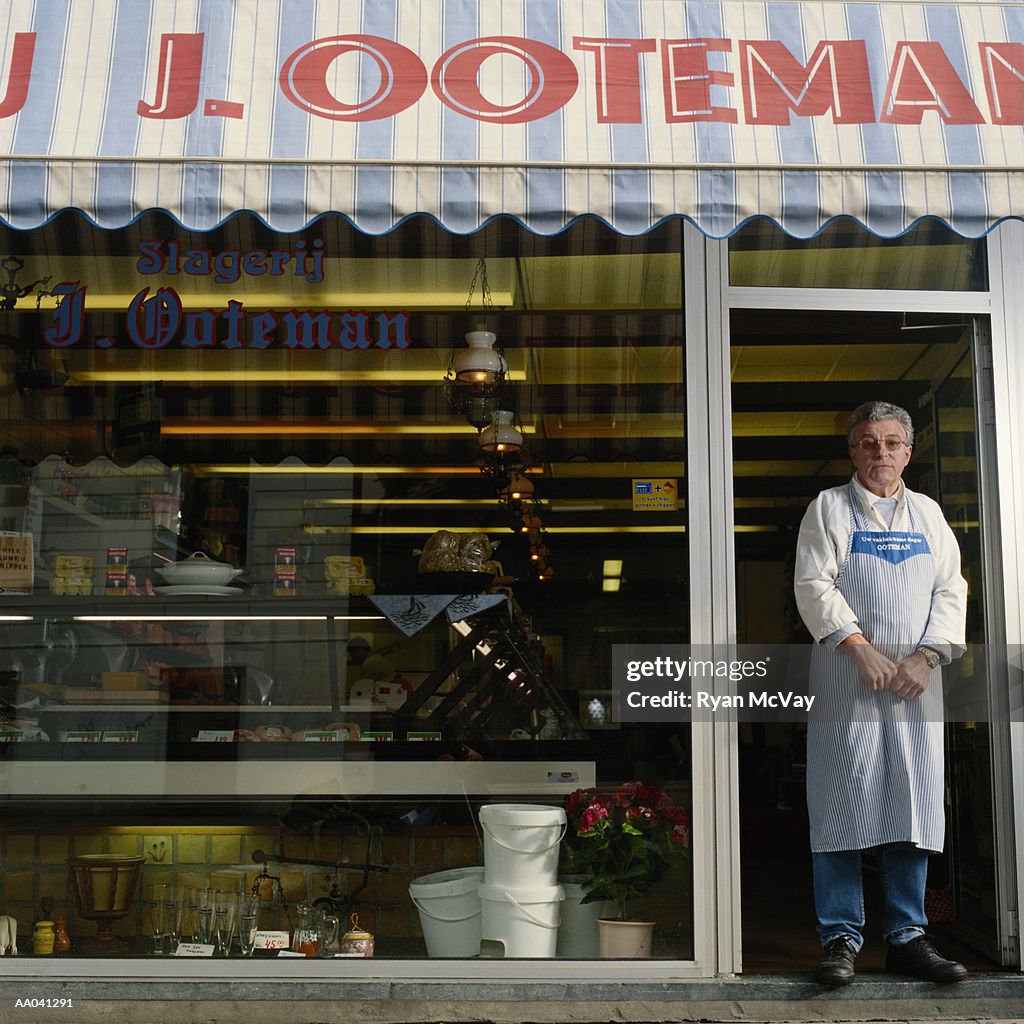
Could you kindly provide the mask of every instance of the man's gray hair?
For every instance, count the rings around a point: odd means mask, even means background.
[[[876,422],[893,419],[897,420],[903,427],[906,433],[906,441],[908,445],[913,445],[914,439],[914,430],[912,421],[908,412],[901,407],[891,403],[879,401],[869,401],[858,406],[850,415],[847,422],[847,433],[848,447],[855,447],[855,429],[862,422]]]

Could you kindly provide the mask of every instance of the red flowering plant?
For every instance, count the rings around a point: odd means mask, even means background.
[[[588,788],[575,790],[566,800],[567,828],[567,856],[563,864],[564,872],[592,876],[592,880],[584,885],[586,892],[582,903],[607,900],[616,903],[621,918],[625,918],[627,901],[647,893],[664,876],[674,858],[684,855],[689,848],[689,820],[686,810],[661,791],[640,781],[630,781],[610,791]]]

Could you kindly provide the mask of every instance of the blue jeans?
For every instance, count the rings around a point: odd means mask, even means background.
[[[875,848],[883,895],[882,930],[885,941],[893,945],[901,945],[923,934],[927,921],[924,905],[929,853],[909,843],[896,843]],[[865,918],[860,850],[812,854],[815,906],[818,923],[817,930],[823,946],[840,936],[849,939],[858,951],[862,947]]]

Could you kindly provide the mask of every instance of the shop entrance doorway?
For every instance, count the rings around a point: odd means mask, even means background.
[[[846,416],[862,401],[876,399],[898,403],[910,412],[917,429],[913,457],[903,477],[909,487],[937,499],[957,537],[969,586],[968,637],[973,653],[954,667],[957,682],[981,681],[980,692],[986,694],[984,644],[992,642],[996,615],[986,574],[995,537],[986,535],[981,480],[987,432],[977,415],[976,353],[984,347],[984,319],[953,314],[736,309],[730,312],[736,575],[737,637],[740,643],[810,643],[792,599],[792,568],[798,529],[806,506],[823,489],[847,482],[852,472],[845,444]],[[746,973],[811,969],[820,955],[814,922],[805,792],[804,725],[749,722],[739,724],[739,758],[743,968]],[[947,838],[945,854],[931,858],[927,909],[941,950],[979,970],[1007,961],[1000,930],[999,794],[992,785],[997,773],[987,707],[977,707],[977,720],[947,724]],[[869,859],[865,875],[868,925],[858,970],[883,969],[885,948],[877,928],[877,884]]]

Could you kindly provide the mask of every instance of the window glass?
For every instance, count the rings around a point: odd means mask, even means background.
[[[849,218],[837,218],[812,239],[793,239],[770,220],[759,218],[749,221],[729,239],[729,279],[733,286],[803,288],[843,288],[954,291],[979,291],[988,288],[985,240],[964,239],[936,221],[922,221],[898,238],[882,238],[872,234]]]
[[[581,788],[610,793],[630,782],[635,803],[659,805],[667,860],[656,884],[627,910],[656,920],[654,956],[692,958],[690,862],[683,825],[691,804],[689,726],[616,722],[609,679],[613,645],[688,641],[681,227],[674,223],[634,240],[586,219],[548,240],[499,220],[474,237],[451,236],[426,219],[410,220],[388,236],[366,237],[335,216],[283,236],[242,215],[208,234],[188,233],[156,213],[119,232],[100,232],[68,213],[34,233],[5,232],[12,284],[0,322],[3,371],[0,504],[4,544],[0,669],[5,699],[0,764],[5,908],[26,930],[44,914],[64,915],[78,952],[168,953],[179,934],[216,944],[219,897],[236,920],[230,952],[239,955],[240,894],[257,889],[263,930],[302,932],[299,903],[318,901],[347,927],[352,910],[376,937],[376,956],[425,956],[432,916],[457,917],[456,896],[483,907],[485,954],[597,956],[596,905],[578,903],[588,884],[582,856],[561,914],[579,933],[533,924],[545,942],[526,952],[508,904],[465,869],[505,858],[501,845],[538,806],[533,835],[552,837],[509,868],[540,918],[557,920],[559,853],[587,842],[543,815]],[[79,903],[97,883],[117,903],[115,915]],[[490,823],[481,808],[509,804],[514,808]],[[459,894],[431,875],[457,871]],[[592,800],[574,803],[576,825]]]

